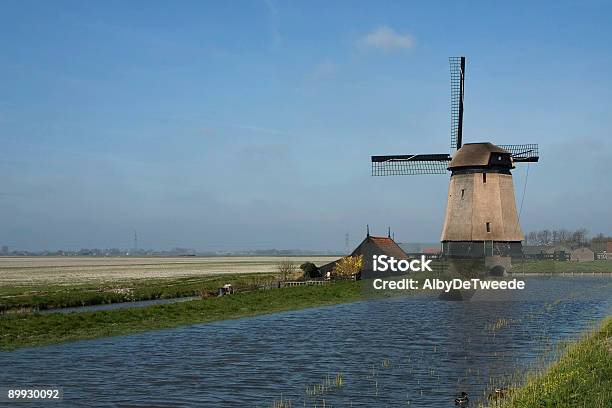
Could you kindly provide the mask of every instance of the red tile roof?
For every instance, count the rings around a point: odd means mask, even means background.
[[[381,251],[380,255],[384,254],[389,256],[393,256],[397,259],[408,259],[408,257],[404,251],[389,237],[378,237],[370,236],[365,239],[367,240],[371,240]]]
[[[408,256],[393,239],[386,237],[380,237],[368,236],[352,251],[351,256],[360,255],[364,255],[364,269],[371,269],[372,261],[372,255],[386,255],[390,257],[392,256],[398,260],[404,259],[409,260]],[[325,272],[333,270],[337,261],[333,261],[320,267],[321,271]]]

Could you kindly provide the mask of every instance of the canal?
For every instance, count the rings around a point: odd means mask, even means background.
[[[227,406],[267,407],[280,400],[290,400],[293,407],[334,406],[381,406],[452,407],[454,398],[460,392],[469,393],[471,406],[476,406],[495,386],[504,386],[521,380],[528,371],[545,365],[555,357],[562,342],[574,339],[611,311],[612,285],[609,279],[592,277],[568,278],[527,277],[525,290],[503,298],[485,297],[462,302],[440,301],[433,295],[402,297],[323,307],[124,336],[85,341],[0,353],[0,384],[6,387],[61,387],[64,399],[56,406],[172,406],[176,407]],[[49,403],[21,404],[17,406],[49,406]]]

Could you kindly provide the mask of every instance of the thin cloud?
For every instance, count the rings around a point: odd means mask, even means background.
[[[387,26],[381,26],[371,31],[359,40],[358,45],[363,48],[377,49],[385,51],[400,50],[405,50],[412,49],[415,44],[415,38],[410,34],[401,34]]]

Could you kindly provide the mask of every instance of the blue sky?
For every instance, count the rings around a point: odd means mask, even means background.
[[[611,130],[612,5],[602,1],[508,2],[283,2],[271,0],[224,2],[61,2],[0,1],[0,78],[0,244],[23,249],[99,247],[129,247],[135,229],[142,247],[166,248],[181,246],[203,249],[280,248],[343,249],[345,232],[357,243],[369,222],[374,233],[384,235],[389,224],[400,241],[438,241],[447,194],[448,176],[370,177],[371,154],[449,153],[449,56],[467,55],[464,139],[469,142],[540,143],[541,162],[530,166],[521,222],[525,231],[546,227],[585,228],[612,235]],[[521,202],[526,165],[515,170],[516,199]]]

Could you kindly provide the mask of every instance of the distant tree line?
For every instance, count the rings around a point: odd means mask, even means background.
[[[35,251],[27,250],[13,250],[9,251],[7,246],[3,246],[0,250],[0,255],[5,256],[62,256],[105,257],[130,256],[188,256],[196,254],[195,250],[186,248],[176,248],[169,250],[139,249],[102,248],[83,248],[76,250],[54,250],[56,251],[44,250]],[[215,255],[214,251],[209,253],[198,253],[198,255],[206,256],[207,255]]]
[[[286,250],[271,249],[265,250],[246,250],[224,251],[200,251],[190,248],[175,248],[168,250],[145,249],[95,248],[83,248],[76,250],[39,250],[35,251],[29,250],[9,250],[8,246],[4,245],[0,247],[0,256],[80,256],[103,257],[126,256],[321,256],[338,255],[339,251],[320,250],[322,251],[292,249]]]
[[[593,243],[612,241],[612,237],[607,236],[602,233],[600,233],[593,237],[590,237],[588,229],[580,228],[575,230],[559,229],[547,229],[532,231],[526,235],[526,243],[534,245],[566,245],[571,247],[582,246],[588,246]]]

